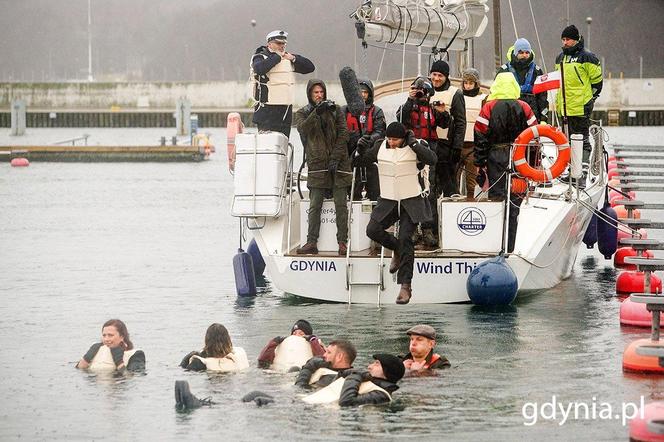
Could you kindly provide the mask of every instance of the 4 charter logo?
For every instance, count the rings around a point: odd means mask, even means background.
[[[474,236],[479,234],[486,228],[486,216],[481,210],[475,207],[468,207],[460,212],[457,218],[457,224],[461,232],[469,236]]]

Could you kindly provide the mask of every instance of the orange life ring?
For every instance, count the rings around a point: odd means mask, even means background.
[[[532,126],[524,130],[515,140],[515,147],[512,159],[516,170],[520,175],[538,182],[548,182],[559,176],[565,169],[569,163],[570,159],[570,145],[564,133],[556,128],[548,125],[540,124],[541,125]],[[535,138],[541,136],[551,139],[556,145],[558,150],[558,155],[556,161],[550,168],[540,169],[536,169],[531,166],[526,159],[526,152],[529,142]]]
[[[233,112],[228,114],[227,119],[227,151],[229,168],[230,172],[234,170],[235,158],[235,139],[236,135],[243,132],[243,124],[239,113]]]

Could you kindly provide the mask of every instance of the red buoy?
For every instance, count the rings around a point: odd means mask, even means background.
[[[660,442],[664,441],[664,434],[660,433],[664,419],[664,402],[655,402],[642,406],[643,408],[638,410],[635,417],[629,421],[630,436],[630,440],[637,441],[655,441]]]
[[[614,190],[609,191],[609,201],[610,201],[615,197],[621,197],[618,199],[635,199],[637,194],[633,191],[625,192],[622,192],[628,195],[628,197],[627,197],[621,193]]]
[[[664,347],[664,342],[658,341],[653,341],[649,338],[644,339],[639,339],[629,344],[626,348],[623,355],[623,369],[625,372],[646,373],[659,373],[664,374],[664,367],[661,367],[659,363],[659,358],[655,356],[644,356],[637,354],[636,349],[645,346],[660,346]]]
[[[646,305],[647,304],[634,302],[628,297],[621,303],[619,316],[621,325],[624,325],[650,328],[652,324],[652,313],[647,310]],[[660,311],[660,322],[663,318]]]
[[[613,161],[617,161],[616,156],[614,155],[610,156],[609,156],[608,160],[609,162]]]
[[[608,162],[607,171],[612,171],[610,170],[616,169],[618,168],[617,163],[616,161],[610,161]]]
[[[619,219],[622,218],[628,218],[628,212],[626,208],[622,205],[617,205],[612,207],[614,208]],[[631,219],[640,219],[640,211],[637,209],[632,209]]]
[[[613,169],[608,171],[608,179],[611,179],[618,176],[619,174],[617,169]]]
[[[641,293],[645,292],[645,273],[636,271],[623,271],[618,276],[616,280],[616,290],[617,294],[622,294]],[[653,273],[651,273],[650,293],[662,293],[662,283],[660,278]]]
[[[614,267],[623,269],[628,270],[636,270],[636,265],[632,264],[628,264],[624,262],[625,257],[634,257],[638,256],[637,251],[630,247],[620,247],[614,255]],[[652,258],[655,256],[650,252],[646,250],[642,252],[641,257],[648,258]]]
[[[30,164],[27,158],[21,158],[23,157],[19,158],[16,158],[12,159],[10,163],[12,167],[26,167]]]

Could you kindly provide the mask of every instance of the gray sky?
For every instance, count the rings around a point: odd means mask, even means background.
[[[360,75],[367,70],[371,79],[375,81],[382,51],[370,48],[366,64],[349,15],[362,0],[91,0],[92,10],[93,73],[96,80],[202,81],[209,80],[247,80],[249,57],[270,30],[281,28],[289,32],[289,51],[306,55],[317,65],[315,75],[326,80],[335,79],[340,68],[346,65],[354,66]],[[87,0],[0,0],[0,81],[53,81],[86,79],[88,66],[87,33]],[[664,0],[569,0],[570,21],[578,26],[583,35],[587,34],[586,16],[593,16],[589,47],[606,63],[605,69],[617,77],[621,71],[628,77],[639,77],[639,56],[643,57],[643,77],[664,77]],[[565,23],[567,0],[531,0],[547,65],[550,70],[560,47],[560,33]],[[518,35],[529,39],[541,62],[528,0],[512,0]],[[476,40],[475,66],[487,77],[491,77],[493,69],[493,28],[491,23],[484,35]],[[395,46],[396,51],[387,51],[380,80],[399,78],[401,72],[401,47]],[[508,1],[502,0],[503,54],[515,38]],[[415,56],[408,54],[406,74],[416,74]],[[251,26],[251,19],[256,19],[256,27]]]

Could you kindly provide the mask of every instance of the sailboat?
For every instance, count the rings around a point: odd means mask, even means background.
[[[308,200],[307,191],[297,183],[304,175],[296,170],[296,152],[301,148],[294,136],[291,142],[280,133],[252,134],[236,134],[235,190],[231,212],[251,231],[265,263],[270,280],[276,289],[301,297],[325,301],[370,304],[393,304],[400,287],[389,270],[390,251],[382,248],[375,254],[365,233],[374,202],[367,200],[349,202],[349,235],[347,256],[338,256],[337,249],[334,204],[329,200],[323,207],[318,245],[319,253],[315,255],[297,255],[295,250],[306,241]],[[520,212],[515,248],[512,253],[505,253],[506,221],[510,203],[486,200],[481,193],[475,202],[463,196],[438,199],[440,247],[432,251],[416,251],[411,304],[469,302],[467,279],[476,267],[489,259],[502,256],[515,274],[518,284],[518,296],[531,291],[553,287],[571,275],[580,244],[593,213],[603,195],[607,181],[602,132],[596,128],[593,132],[594,145],[587,171],[585,189],[556,178],[542,182],[530,180]],[[360,38],[367,41],[431,47],[445,51],[466,50],[470,40],[481,35],[486,28],[488,7],[485,0],[368,0],[363,2],[353,14]],[[388,119],[407,96],[403,80],[376,86],[375,103],[383,108]],[[541,137],[542,168],[550,168],[557,160],[561,147]],[[582,142],[572,143],[571,175],[578,176],[581,170],[580,151]]]

